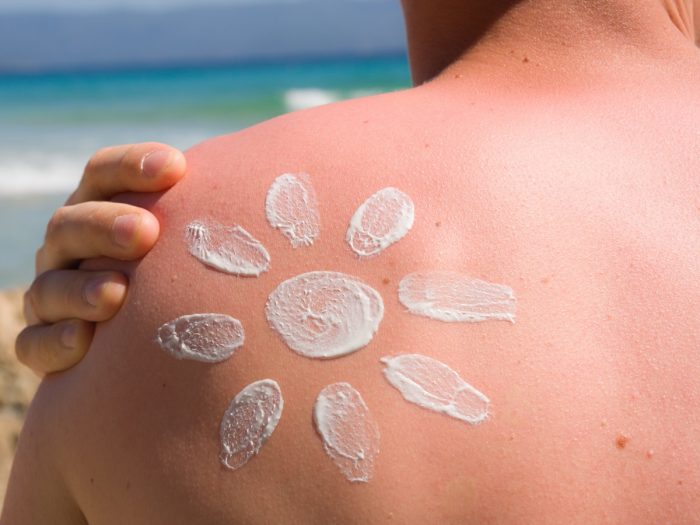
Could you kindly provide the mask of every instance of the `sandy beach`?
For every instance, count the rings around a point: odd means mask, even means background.
[[[0,506],[4,499],[13,456],[22,424],[29,404],[39,383],[38,377],[16,361],[14,353],[14,339],[23,326],[22,305],[22,290],[12,290],[0,291]]]

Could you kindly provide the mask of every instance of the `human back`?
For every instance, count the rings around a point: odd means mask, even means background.
[[[412,90],[334,105],[284,117],[204,144],[188,152],[189,175],[185,181],[150,204],[164,224],[160,244],[130,273],[131,291],[122,313],[99,329],[90,353],[76,369],[44,381],[29,426],[45,424],[55,466],[87,521],[98,523],[370,523],[393,520],[398,523],[691,522],[697,519],[700,418],[693,411],[700,404],[697,306],[700,296],[697,160],[689,152],[697,151],[697,96],[688,89],[698,72],[689,71],[675,81],[651,75],[620,79],[616,85],[565,85],[549,91],[535,85],[510,89],[504,83],[449,70],[434,82]],[[268,295],[285,279],[313,270],[343,272],[361,279],[384,297],[385,315],[372,342],[355,353],[334,360],[312,360],[293,353],[269,326],[264,314]],[[513,288],[517,303],[516,322],[446,323],[410,314],[398,300],[398,282],[413,271],[452,270]],[[381,441],[372,479],[367,483],[349,483],[326,455],[311,418],[316,396],[327,384],[350,382],[362,395],[379,426]],[[383,378],[381,356],[419,353],[443,361],[490,398],[490,417],[476,426],[408,404]],[[219,423],[231,399],[248,384],[267,377],[279,382],[285,402],[280,424],[257,456],[235,472],[220,465]],[[223,312],[242,321],[247,339],[230,360],[216,365],[174,360],[153,342],[159,326],[183,314]],[[242,225],[269,250],[271,267],[258,278],[234,277],[205,267],[187,251],[184,229],[195,218]],[[367,197],[384,187],[396,187],[413,198],[416,219],[408,235],[375,257],[360,260],[344,241],[350,217]],[[295,248],[265,221],[265,196],[273,180],[282,173],[308,173],[318,198],[322,232],[313,246]]]
[[[69,488],[90,523],[355,523],[394,520],[401,523],[566,522],[688,522],[698,507],[698,431],[698,322],[692,308],[700,298],[697,161],[683,154],[698,144],[691,131],[667,141],[657,139],[689,126],[698,117],[682,111],[683,101],[646,106],[655,86],[644,86],[626,102],[611,97],[590,103],[596,92],[545,100],[517,113],[518,95],[488,98],[450,78],[409,91],[350,102],[287,116],[233,135],[206,142],[188,153],[188,178],[151,205],[165,227],[159,245],[130,272],[131,293],[120,315],[100,328],[90,353],[77,368],[44,382],[35,409],[57,424],[50,433]],[[382,294],[386,312],[377,333],[366,348],[335,360],[312,360],[292,352],[265,321],[268,294],[283,280],[313,270],[345,272],[362,280]],[[516,321],[450,324],[410,314],[398,301],[397,284],[407,273],[448,269],[513,288],[517,303]],[[379,426],[381,441],[373,478],[367,483],[349,483],[326,455],[312,420],[313,403],[322,387],[340,381],[352,384],[362,395]],[[490,418],[476,426],[408,404],[383,378],[381,356],[419,353],[443,361],[491,399]],[[285,401],[281,422],[259,454],[235,472],[220,464],[219,423],[232,397],[248,384],[267,377],[279,382]],[[174,360],[153,342],[158,326],[183,314],[223,312],[242,321],[247,340],[231,359],[216,365]],[[270,269],[257,278],[231,276],[208,268],[188,253],[183,230],[195,218],[242,225],[271,253]],[[365,198],[384,187],[397,187],[412,197],[416,221],[407,236],[375,257],[360,260],[344,241],[349,219]],[[265,195],[274,178],[283,173],[308,173],[318,197],[322,233],[312,246],[295,248],[265,220]],[[625,114],[648,109],[649,126],[625,123]]]

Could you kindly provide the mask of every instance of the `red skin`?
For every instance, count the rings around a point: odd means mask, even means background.
[[[132,287],[122,312],[99,328],[91,351],[79,366],[44,381],[29,416],[7,500],[7,523],[81,523],[80,512],[93,524],[342,523],[695,523],[700,505],[700,318],[700,189],[698,143],[700,60],[695,56],[660,72],[656,64],[586,82],[536,71],[536,60],[512,66],[509,77],[477,65],[458,65],[426,86],[292,114],[200,145],[187,153],[189,175],[161,198],[131,199],[150,208],[162,221],[162,239],[140,264],[101,264],[126,270]],[[372,343],[354,355],[330,361],[307,360],[290,351],[264,321],[266,295],[283,279],[310,270],[342,271],[357,276],[383,294],[385,317]],[[433,269],[456,270],[514,288],[518,303],[517,323],[446,324],[410,315],[397,301],[396,286],[405,273]],[[346,380],[360,391],[381,426],[382,441],[374,479],[368,484],[349,484],[326,456],[311,421],[314,398],[325,385]],[[415,352],[443,360],[492,400],[493,417],[476,427],[410,405],[382,379],[380,356]],[[258,456],[234,473],[219,464],[218,424],[232,397],[248,383],[265,378],[278,380],[286,403],[278,428]],[[268,248],[273,259],[270,271],[255,279],[240,279],[207,269],[186,252],[182,230],[190,220],[205,217],[242,225]],[[152,342],[158,326],[179,314],[222,311],[243,321],[247,341],[231,360],[216,366],[171,359]],[[376,258],[360,261],[343,241],[349,218],[364,198],[389,185],[412,195],[417,217],[411,233]],[[296,249],[264,220],[264,195],[274,178],[284,172],[308,172],[318,193],[322,235],[312,247]]]

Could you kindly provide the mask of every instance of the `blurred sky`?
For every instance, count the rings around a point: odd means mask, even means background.
[[[294,3],[303,3],[308,0],[0,0],[0,11],[7,10],[15,11],[20,10],[95,10],[119,8],[140,9],[164,9],[187,6],[191,7],[239,5]],[[329,3],[370,2],[374,2],[382,0],[325,0]]]
[[[395,55],[404,53],[404,31],[399,0],[0,0],[0,73],[27,73],[139,67],[179,66],[326,57]]]

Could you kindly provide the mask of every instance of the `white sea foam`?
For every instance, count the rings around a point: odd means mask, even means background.
[[[12,158],[5,158],[0,161],[0,196],[17,196],[39,194],[68,193],[76,187],[80,179],[87,157],[73,158],[68,156],[54,155],[37,155],[33,154]]]
[[[334,91],[326,90],[315,88],[297,88],[287,90],[284,94],[284,102],[288,111],[296,111],[324,105],[340,100],[340,94]]]
[[[284,92],[284,101],[287,111],[295,111],[317,107],[342,100],[374,95],[382,92],[382,89],[360,89],[342,92],[338,91],[316,88],[293,88]]]
[[[48,126],[38,124],[17,129],[0,120],[0,196],[19,196],[61,193],[68,194],[78,185],[87,161],[101,147],[116,144],[137,143],[141,141],[153,140],[169,144],[184,150],[210,136],[223,133],[224,129],[212,125],[205,127],[180,128],[172,124],[158,123],[153,124],[131,123],[126,127],[121,121],[110,121],[106,115],[95,116],[97,124],[77,126],[71,122],[61,126],[54,121]],[[0,100],[0,114],[4,106]]]

